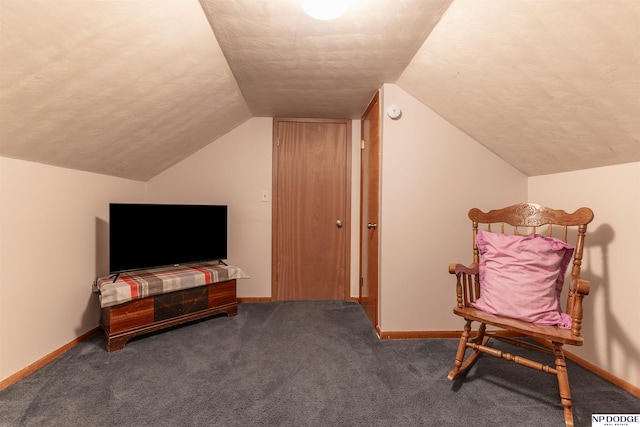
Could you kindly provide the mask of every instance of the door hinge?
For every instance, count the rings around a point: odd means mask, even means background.
[[[364,278],[362,277],[360,277],[360,281],[359,286],[362,287],[364,286]]]
[[[365,141],[363,138],[361,141],[361,149],[364,150],[365,148]]]

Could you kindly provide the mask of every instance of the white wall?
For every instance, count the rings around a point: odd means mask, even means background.
[[[252,278],[238,281],[238,296],[267,297],[271,295],[270,281],[271,227],[271,202],[261,202],[262,191],[267,190],[271,196],[271,173],[272,143],[271,128],[272,118],[255,118],[247,121],[186,159],[147,182],[147,200],[152,203],[195,203],[228,205],[228,262],[242,268]]]
[[[0,157],[0,380],[8,377],[72,341],[99,324],[99,303],[96,295],[91,292],[91,284],[97,276],[108,273],[108,203],[115,200],[136,202],[143,201],[145,183]]]
[[[527,195],[527,178],[396,85],[386,84],[383,88],[382,187],[380,232],[381,244],[380,282],[380,326],[383,331],[426,331],[462,329],[463,321],[451,313],[455,303],[455,280],[448,272],[448,265],[453,262],[468,263],[472,261],[470,224],[467,213],[470,208],[490,209],[526,201]],[[396,104],[402,108],[402,117],[392,121],[385,113],[387,105]]]
[[[640,162],[529,178],[529,199],[544,205],[572,211],[582,206],[590,207],[594,212],[595,218],[588,228],[583,262],[582,275],[591,282],[591,293],[584,301],[585,320],[583,326],[585,341],[584,347],[566,347],[572,352],[640,388],[640,335],[637,330],[640,319],[638,304],[640,300],[640,269],[638,269],[640,233],[638,223],[640,208]]]

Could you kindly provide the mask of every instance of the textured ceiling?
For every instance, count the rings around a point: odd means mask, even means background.
[[[254,116],[359,118],[375,90],[385,83],[395,83],[524,173],[538,175],[636,161],[640,161],[640,1],[634,0],[391,0],[365,0],[337,21],[323,22],[306,17],[297,0],[143,0],[112,1],[90,0],[0,0],[0,155],[145,181]]]
[[[217,0],[201,0],[205,12],[253,116],[360,118],[376,90],[384,83],[395,82],[414,56],[452,0],[363,0],[339,19],[332,21],[319,21],[308,16],[295,0],[262,1],[250,0],[221,1]]]
[[[456,0],[427,40],[397,83],[459,128],[529,176],[596,167],[640,160],[640,0],[602,1],[598,0],[530,1],[502,0]]]
[[[0,14],[0,155],[144,181],[191,154],[252,116],[248,109],[199,3],[195,0],[64,1],[2,0]]]

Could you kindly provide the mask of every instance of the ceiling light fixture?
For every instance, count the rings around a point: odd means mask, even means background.
[[[344,14],[349,9],[359,2],[359,0],[301,0],[302,7],[309,16],[319,20],[332,20],[337,18]]]

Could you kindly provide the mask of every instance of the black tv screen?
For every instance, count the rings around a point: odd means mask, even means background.
[[[114,274],[126,271],[212,260],[222,260],[227,258],[227,206],[221,205],[132,204],[111,203],[109,213],[109,272]]]

